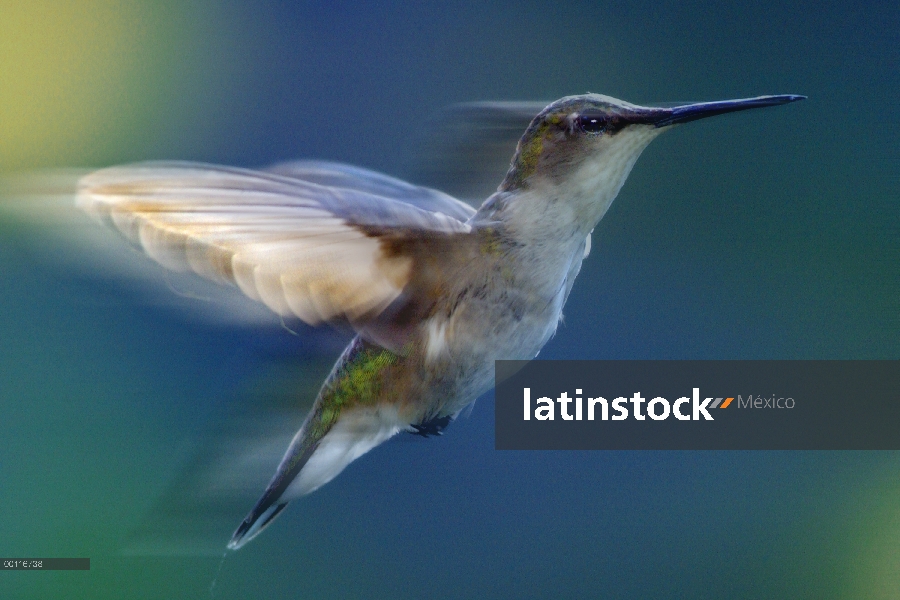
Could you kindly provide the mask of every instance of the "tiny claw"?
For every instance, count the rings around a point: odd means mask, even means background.
[[[410,425],[415,430],[409,432],[414,435],[419,435],[423,437],[442,435],[444,429],[448,426],[452,419],[453,418],[449,415],[443,417],[431,419],[418,424]]]

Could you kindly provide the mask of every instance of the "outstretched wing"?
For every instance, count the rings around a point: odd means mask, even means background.
[[[327,321],[347,321],[361,331],[393,304],[403,304],[405,292],[414,276],[414,255],[401,251],[407,241],[420,248],[422,240],[447,238],[470,232],[470,226],[448,213],[422,208],[411,197],[396,200],[364,189],[365,173],[356,176],[355,186],[332,187],[274,173],[201,164],[177,163],[144,163],[103,169],[81,179],[77,203],[88,213],[115,227],[156,261],[173,270],[192,271],[213,281],[236,284],[247,296],[262,302],[281,316],[295,316],[312,325]],[[345,181],[352,181],[352,173],[345,171]],[[341,175],[341,170],[331,169],[332,176]]]
[[[347,164],[315,160],[299,160],[275,164],[265,169],[266,172],[278,174],[329,187],[349,189],[389,198],[414,205],[421,209],[441,213],[466,222],[475,213],[475,208],[445,193],[429,188],[414,185],[378,172]]]

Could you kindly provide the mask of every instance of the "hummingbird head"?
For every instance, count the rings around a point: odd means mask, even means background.
[[[612,199],[622,185],[641,151],[658,135],[674,125],[724,113],[786,103],[806,98],[797,95],[767,96],[747,99],[700,103],[673,107],[643,107],[598,93],[566,97],[551,103],[534,118],[520,140],[510,168],[498,191],[511,191],[545,185],[573,184],[577,187],[584,186]]]
[[[548,183],[570,178],[585,165],[592,164],[603,170],[604,162],[608,168],[613,163],[628,163],[629,155],[637,155],[661,130],[637,116],[637,106],[603,95],[590,94],[563,98],[548,105],[534,118],[520,140],[507,175],[500,187],[500,191],[511,191],[521,188],[530,188],[541,182]]]

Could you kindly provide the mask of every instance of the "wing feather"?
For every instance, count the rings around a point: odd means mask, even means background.
[[[355,166],[327,161],[311,160],[302,160],[277,164],[267,168],[268,172],[274,173],[329,187],[350,189],[390,198],[413,205],[432,212],[439,212],[463,221],[471,217],[475,212],[475,208],[449,195],[434,189],[413,185],[404,181],[373,171]]]
[[[396,239],[450,236],[469,233],[470,229],[463,219],[472,212],[467,206],[443,194],[360,169],[319,162],[307,164],[290,175],[192,163],[144,163],[101,170],[82,178],[79,187],[78,205],[99,220],[112,226],[164,267],[178,271],[191,271],[216,282],[236,285],[245,294],[283,316],[295,316],[312,325],[327,321],[348,321],[360,329],[403,296],[413,275],[413,257],[396,251]],[[310,179],[344,185],[336,188],[297,177],[304,172]],[[402,196],[398,199],[375,194],[373,190]],[[392,239],[389,252],[381,240],[388,235]]]

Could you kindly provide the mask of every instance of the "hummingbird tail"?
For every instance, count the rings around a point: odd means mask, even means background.
[[[291,443],[267,489],[235,532],[227,547],[232,550],[240,548],[259,533],[282,511],[289,501],[314,491],[338,475],[348,464],[400,431],[408,428],[410,423],[399,414],[396,405],[378,403],[382,390],[381,379],[398,359],[390,351],[367,345],[357,337],[342,355],[322,389],[309,415]]]
[[[290,500],[311,493],[338,475],[348,464],[402,430],[406,429],[409,424],[400,420],[395,410],[363,408],[345,412],[327,433],[319,438],[315,427],[304,426],[298,433],[267,489],[254,507],[237,529],[228,545],[228,549],[237,550],[262,531],[284,508]]]
[[[257,515],[255,508],[247,517],[236,530],[227,546],[228,550],[236,550],[240,548],[255,537],[287,506],[288,502],[285,502],[271,505]]]
[[[237,550],[259,534],[285,507],[297,495],[286,494],[288,489],[314,453],[323,435],[318,427],[311,426],[309,417],[295,436],[270,483],[253,508],[238,527],[227,546],[230,550]],[[310,417],[314,417],[315,407]]]

